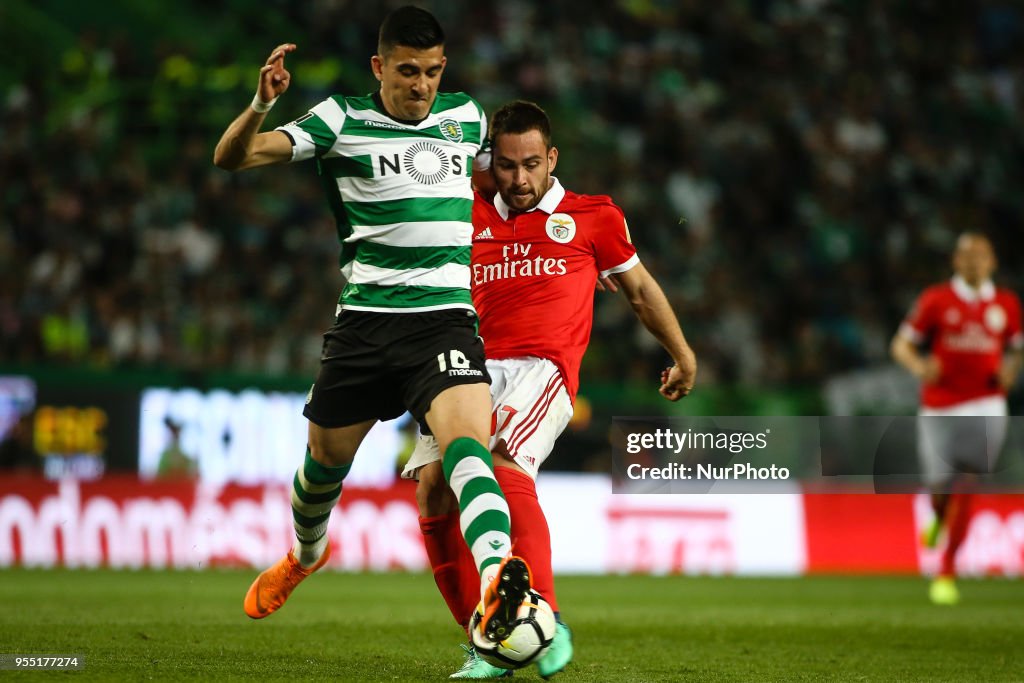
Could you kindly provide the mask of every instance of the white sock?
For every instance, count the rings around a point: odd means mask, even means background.
[[[328,542],[328,537],[325,533],[319,540],[312,543],[305,543],[296,539],[292,551],[295,556],[303,567],[308,568],[314,565],[319,561],[326,549]]]

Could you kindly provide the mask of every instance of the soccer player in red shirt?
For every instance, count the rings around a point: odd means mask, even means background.
[[[475,179],[477,187],[493,179],[497,191],[492,200],[477,192],[473,208],[472,291],[492,381],[493,414],[491,444],[496,476],[509,504],[515,552],[529,563],[536,589],[548,600],[557,616],[548,525],[534,489],[537,472],[572,415],[581,361],[591,335],[595,281],[610,277],[611,288],[622,288],[638,318],[668,352],[675,364],[661,373],[660,394],[673,402],[691,392],[696,374],[696,359],[661,288],[638,259],[621,209],[607,196],[580,195],[564,189],[553,175],[559,152],[551,143],[550,123],[544,111],[533,103],[518,101],[504,106],[494,114],[490,131],[493,146],[491,174]],[[455,619],[465,628],[480,596],[472,584],[470,554],[459,532],[458,509],[446,488],[438,455],[429,438],[422,438],[403,475],[419,477],[417,494],[425,543],[437,583]],[[573,657],[570,632],[560,619],[551,650],[538,663],[539,673],[546,678],[563,669]],[[493,678],[507,673],[482,661],[470,650],[465,666],[453,678]]]
[[[995,286],[991,279],[997,263],[990,239],[970,231],[959,236],[953,257],[954,276],[951,281],[926,288],[894,337],[891,348],[893,358],[922,382],[920,415],[926,419],[918,419],[919,454],[926,484],[930,487],[935,520],[925,533],[925,544],[934,548],[941,528],[947,529],[947,544],[943,553],[940,572],[930,586],[930,599],[937,604],[955,604],[960,599],[955,583],[955,554],[965,538],[969,515],[970,493],[965,489],[970,480],[955,474],[991,472],[1005,439],[1007,410],[1006,393],[1013,386],[1024,360],[1020,299],[1011,291]],[[963,416],[980,416],[980,420],[964,420]],[[919,351],[920,345],[928,350],[923,356]],[[1007,347],[1013,352],[1004,359]]]

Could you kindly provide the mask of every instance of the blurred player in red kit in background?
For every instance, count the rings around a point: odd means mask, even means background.
[[[934,547],[943,528],[948,535],[939,573],[930,586],[930,599],[937,604],[954,604],[960,600],[955,581],[955,556],[965,537],[970,511],[969,479],[957,473],[991,473],[1005,439],[1008,413],[1006,395],[1015,382],[1024,358],[1020,300],[1012,291],[995,286],[991,279],[997,264],[992,242],[983,234],[968,232],[959,236],[953,256],[954,277],[948,282],[931,286],[922,293],[891,343],[892,357],[922,382],[920,417],[918,421],[919,455],[926,484],[930,487],[935,518],[923,537],[927,546]],[[978,415],[978,421],[964,418]]]

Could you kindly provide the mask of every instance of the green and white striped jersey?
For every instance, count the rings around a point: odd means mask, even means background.
[[[293,138],[293,161],[314,158],[336,221],[341,250],[339,264],[347,282],[338,301],[339,309],[400,313],[457,308],[473,309],[470,288],[471,221],[473,197],[470,180],[473,159],[486,135],[486,116],[478,103],[464,93],[438,93],[430,114],[418,124],[405,124],[388,117],[371,96],[357,97],[331,96],[295,121],[279,128]]]

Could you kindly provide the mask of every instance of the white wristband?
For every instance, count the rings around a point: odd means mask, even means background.
[[[260,99],[259,93],[255,94],[252,102],[250,105],[251,109],[257,113],[264,114],[270,111],[278,100],[277,96],[269,102],[265,102]]]

